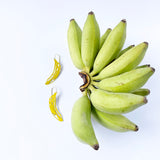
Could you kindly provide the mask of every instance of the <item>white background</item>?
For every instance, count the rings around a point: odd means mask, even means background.
[[[160,159],[159,153],[160,143],[160,97],[159,93],[160,87],[159,79],[160,49],[160,19],[158,15],[160,15],[160,1],[134,0],[135,1],[122,0],[109,0],[92,0],[88,1],[84,0],[77,1],[71,0],[25,0],[4,0],[0,2],[0,128],[0,159],[7,160],[59,160],[70,159],[83,160],[81,159],[103,160],[107,159],[114,160],[143,160]],[[148,103],[135,111],[126,115],[140,127],[138,132],[117,133],[104,128],[93,121],[95,131],[100,144],[100,151],[94,151],[90,146],[80,143],[75,137],[72,132],[70,121],[71,112],[73,104],[81,95],[78,88],[82,84],[82,80],[78,75],[78,71],[73,65],[70,58],[67,43],[67,30],[70,18],[75,18],[80,26],[82,27],[90,10],[94,11],[101,30],[102,35],[107,27],[113,28],[124,17],[127,21],[127,37],[125,47],[131,44],[137,44],[145,41],[149,41],[149,47],[142,64],[151,64],[156,70],[155,74],[151,77],[145,87],[150,89],[151,93],[148,97]],[[57,87],[60,93],[59,106],[64,118],[64,122],[58,122],[52,115],[49,110],[48,101],[50,94],[50,90],[53,85]],[[54,83],[48,86],[44,85],[46,79],[53,69],[53,60],[55,53],[60,55],[63,68],[61,75]]]

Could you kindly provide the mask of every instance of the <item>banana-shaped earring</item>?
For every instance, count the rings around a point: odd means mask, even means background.
[[[57,54],[54,59],[54,68],[52,73],[46,81],[46,83],[44,84],[48,85],[55,81],[59,75],[61,70],[60,59],[60,58]]]
[[[63,118],[60,112],[57,107],[56,102],[57,91],[56,88],[52,88],[51,91],[51,97],[49,99],[49,107],[51,112],[56,119],[60,121],[63,121]]]

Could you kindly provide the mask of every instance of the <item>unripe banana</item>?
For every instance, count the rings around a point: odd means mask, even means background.
[[[97,56],[94,63],[93,67],[93,71],[91,72],[91,76],[92,76],[98,73],[108,64],[115,58],[116,58],[118,53],[119,53],[122,48],[125,41],[126,35],[126,21],[124,20],[122,20],[110,33],[108,37],[104,43]]]
[[[117,59],[103,69],[97,76],[93,77],[94,80],[101,80],[105,78],[121,74],[122,73],[129,71],[135,68],[142,60],[148,47],[148,43],[146,42],[144,42],[132,48],[126,52]]]
[[[134,94],[141,95],[142,96],[146,96],[150,94],[150,90],[149,89],[145,89],[144,87],[144,89],[142,88],[140,89],[138,89],[132,92]]]
[[[128,72],[126,72],[116,76],[107,78],[100,81],[101,82],[96,82],[92,81],[92,84],[100,89],[113,92],[131,92],[136,90],[142,87],[147,81],[151,76],[154,73],[155,69],[150,67],[143,67],[145,68],[140,68],[132,70]]]
[[[84,67],[84,66],[81,56],[81,42],[82,32],[80,28],[74,19],[71,19],[70,22],[67,35],[68,43],[68,45],[70,53],[71,58],[73,63],[77,68],[82,70]]]
[[[90,87],[89,89],[91,90],[90,99],[94,107],[99,110],[106,113],[115,114],[120,114],[127,113],[133,110],[146,103],[147,103],[147,99],[146,98],[142,96],[129,93],[114,93],[105,91],[98,89],[96,89],[91,86]]]
[[[103,45],[105,41],[110,33],[112,29],[108,28],[105,33],[104,33],[100,39],[100,46],[99,48],[100,50]]]
[[[117,57],[114,58],[109,64],[113,62],[114,60],[115,62],[115,58],[116,59],[126,52],[127,51],[135,46],[136,45],[131,45],[129,46],[118,53]]]
[[[138,131],[138,126],[125,117],[126,116],[120,115],[115,115],[102,112],[98,110],[94,107],[92,107],[92,114],[97,121],[102,125],[105,127],[118,132],[134,131]]]
[[[81,49],[82,59],[85,66],[84,71],[89,72],[93,65],[94,61],[95,58],[98,52],[100,43],[100,32],[99,27],[94,14],[93,12],[89,12],[86,22],[85,22],[82,34],[82,42]]]
[[[134,47],[136,45],[131,45],[121,51],[119,53],[116,58],[120,57],[120,56],[130,49]]]
[[[146,65],[137,66],[135,69],[147,67],[150,67],[150,64],[144,64]]]
[[[91,105],[90,101],[87,96],[83,96],[76,101],[72,110],[71,120],[72,126],[73,131],[77,138],[81,141],[85,143],[90,145],[91,146],[96,150],[98,150],[99,146],[99,145],[94,132],[91,121]]]

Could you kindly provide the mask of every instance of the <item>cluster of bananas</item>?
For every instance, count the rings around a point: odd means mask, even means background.
[[[141,88],[156,70],[148,65],[138,66],[142,60],[148,47],[148,42],[143,42],[136,46],[132,45],[122,50],[126,37],[126,20],[121,20],[117,26],[112,30],[108,28],[101,38],[99,27],[93,12],[89,12],[88,16],[85,23],[82,31],[74,19],[70,19],[70,24],[68,30],[68,44],[71,58],[74,64],[78,69],[83,70],[79,73],[85,83],[80,88],[83,94],[84,95],[75,102],[72,112],[71,120],[73,132],[79,140],[90,145],[96,150],[98,150],[99,146],[97,139],[95,135],[91,121],[91,114],[104,126],[112,130],[121,132],[130,131],[138,131],[138,126],[121,114],[130,112],[147,103],[146,96],[151,92],[147,89]]]

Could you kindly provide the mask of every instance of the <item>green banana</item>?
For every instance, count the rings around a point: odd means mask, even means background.
[[[68,45],[70,53],[71,58],[73,63],[77,68],[82,70],[84,67],[84,66],[81,56],[81,42],[82,32],[80,28],[74,19],[71,19],[70,22],[67,35],[68,43]]]
[[[82,42],[81,49],[82,59],[85,66],[84,71],[89,72],[93,65],[94,61],[95,58],[98,52],[100,43],[100,32],[99,27],[94,14],[93,12],[89,12],[88,15],[86,22],[85,22],[82,34]]]
[[[117,59],[103,69],[97,76],[93,77],[93,80],[101,80],[105,78],[121,74],[122,73],[129,71],[135,68],[142,60],[148,47],[148,43],[146,42],[144,42],[132,48],[126,52]]]
[[[95,119],[101,124],[105,127],[118,132],[134,131],[138,131],[138,126],[125,117],[126,116],[120,115],[115,115],[102,112],[93,107],[92,108],[92,114]]]
[[[131,92],[136,90],[142,87],[152,75],[154,73],[155,69],[150,67],[143,67],[145,68],[140,68],[132,70],[128,72],[126,72],[116,76],[107,78],[100,81],[101,82],[96,82],[92,81],[92,84],[100,89],[113,92]]]
[[[114,61],[115,61],[115,59],[116,59],[126,52],[127,51],[135,46],[136,45],[131,45],[129,46],[118,53],[117,57],[110,62],[108,65]]]
[[[150,64],[144,64],[146,65],[137,66],[135,69],[147,67],[150,67]]]
[[[111,28],[108,28],[105,33],[104,33],[100,39],[100,46],[99,48],[100,50],[103,45],[108,36],[112,30]]]
[[[106,113],[115,114],[120,114],[127,113],[133,110],[146,103],[147,103],[147,101],[146,97],[129,93],[115,93],[104,91],[99,89],[95,89],[93,86],[89,86],[90,91],[91,89],[90,99],[94,107],[99,110]]]
[[[150,90],[148,89],[144,89],[146,88],[142,89],[138,89],[132,92],[134,94],[141,95],[142,96],[146,96],[150,94]]]
[[[99,145],[94,132],[91,121],[91,105],[90,101],[86,95],[84,95],[76,101],[72,110],[71,120],[72,128],[74,133],[80,141],[84,142],[84,143],[88,144],[94,148],[96,150],[98,150],[99,146]]]
[[[119,53],[116,58],[120,57],[120,56],[130,49],[134,47],[135,47],[135,45],[131,45],[121,51]]]
[[[124,20],[122,20],[110,33],[103,45],[98,54],[95,60],[93,67],[93,71],[91,72],[91,76],[92,76],[98,73],[108,64],[115,58],[122,48],[125,41],[126,35],[126,21]]]

